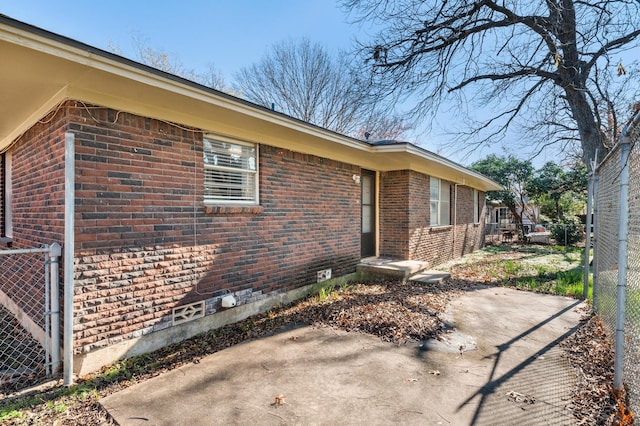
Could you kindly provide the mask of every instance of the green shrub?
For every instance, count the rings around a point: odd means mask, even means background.
[[[583,232],[582,225],[575,220],[569,219],[565,219],[563,224],[551,225],[551,235],[558,245],[572,245],[582,240],[583,236]]]

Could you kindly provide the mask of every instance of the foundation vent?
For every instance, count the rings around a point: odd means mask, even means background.
[[[318,271],[317,272],[317,283],[331,279],[332,271],[331,269],[326,269]]]
[[[180,306],[173,309],[172,324],[177,325],[191,321],[200,318],[204,317],[205,311],[205,302],[203,301],[192,303],[192,304]]]

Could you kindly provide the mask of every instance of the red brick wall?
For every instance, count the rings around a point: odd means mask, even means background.
[[[46,117],[47,123],[38,123],[20,137],[11,148],[12,201],[11,206],[4,206],[4,154],[0,174],[0,185],[2,189],[2,237],[5,233],[5,209],[12,208],[13,237],[11,249],[38,248],[55,242],[62,243],[64,231],[64,110]],[[37,324],[44,328],[45,295],[44,278],[44,254],[16,255],[0,257],[0,289],[19,308]],[[8,248],[3,242],[2,248]]]
[[[409,183],[411,176],[411,172],[407,170],[399,171],[385,172],[379,174],[379,221],[380,225],[379,234],[379,253],[381,257],[389,257],[403,259],[409,259],[409,235],[410,219],[409,210],[410,198],[408,194]]]
[[[380,206],[380,253],[384,256],[425,261],[434,266],[470,252],[482,246],[483,225],[482,220],[484,212],[479,216],[481,223],[473,224],[473,189],[461,185],[457,187],[457,225],[431,227],[429,203],[430,192],[429,177],[423,174],[407,170],[382,173],[380,184],[381,189]],[[452,185],[451,208],[452,223],[454,219],[454,188]],[[484,207],[484,193],[479,192],[479,205]]]
[[[22,135],[12,148],[12,177],[13,199],[12,205],[13,237],[13,248],[35,248],[56,242],[62,244],[64,233],[64,160],[65,130],[64,109],[60,109],[56,115],[52,114],[47,123],[39,123]]]
[[[73,109],[68,128],[76,134],[76,327],[76,351],[88,351],[170,326],[172,307],[205,300],[207,313],[216,312],[222,295],[229,291],[244,303],[315,282],[317,270],[328,268],[337,276],[354,271],[360,254],[359,201],[360,187],[351,177],[361,169],[350,165],[267,146],[259,146],[260,207],[249,208],[205,209],[202,199],[202,135],[153,120],[120,113],[116,124],[103,124],[115,120],[114,112],[103,109],[92,109],[91,114],[102,123],[96,123],[84,109]]]
[[[170,326],[172,307],[205,300],[207,314],[217,311],[221,296],[232,291],[242,304],[315,282],[317,270],[331,268],[335,277],[354,271],[360,256],[360,186],[351,177],[360,173],[360,167],[263,145],[259,147],[260,206],[247,208],[206,208],[203,204],[202,133],[152,119],[69,101],[26,133],[14,147],[14,240],[17,247],[32,247],[55,242],[62,243],[64,226],[64,131],[76,134],[76,237],[74,325],[76,352],[88,351]],[[456,249],[449,254],[444,248],[453,240],[452,227],[429,228],[428,176],[406,170],[380,174],[380,253],[387,256],[428,260],[433,263],[477,246],[480,226],[460,222],[456,229]],[[466,199],[473,193],[459,188],[459,219],[468,217]]]

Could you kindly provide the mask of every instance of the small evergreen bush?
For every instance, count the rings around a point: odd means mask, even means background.
[[[582,240],[583,236],[583,227],[576,219],[564,218],[563,220],[563,224],[557,224],[551,225],[551,235],[558,245],[572,245]]]

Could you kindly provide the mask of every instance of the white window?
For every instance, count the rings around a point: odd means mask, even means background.
[[[204,137],[203,142],[204,176],[204,203],[209,204],[258,204],[258,148],[257,144],[251,144],[234,141],[228,141],[218,138]]]
[[[433,226],[450,225],[450,183],[437,178],[431,177],[430,180],[430,225]]]
[[[479,193],[477,189],[473,189],[473,209],[474,215],[473,220],[474,224],[479,222],[480,211],[479,200]]]
[[[506,227],[510,222],[510,217],[509,219],[510,214],[508,208],[506,207],[499,207],[495,209],[495,221],[498,225],[500,227]]]

